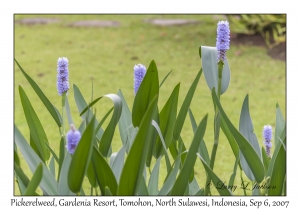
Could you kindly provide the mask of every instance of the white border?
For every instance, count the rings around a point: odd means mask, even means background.
[[[296,209],[298,196],[299,182],[296,177],[299,173],[299,138],[297,138],[296,131],[300,129],[297,120],[299,113],[299,104],[298,100],[300,88],[296,87],[299,85],[299,50],[295,47],[299,46],[299,18],[298,11],[292,12],[298,7],[289,1],[267,1],[255,0],[242,2],[238,1],[191,1],[187,0],[183,1],[163,1],[159,0],[145,1],[114,1],[112,0],[104,2],[96,1],[86,1],[78,5],[76,1],[60,1],[56,0],[48,1],[30,1],[4,1],[0,2],[1,16],[0,20],[1,26],[0,40],[1,46],[1,64],[2,78],[0,86],[2,100],[1,101],[1,143],[0,152],[1,156],[0,160],[1,172],[1,189],[0,204],[6,209],[11,209],[10,201],[13,197],[12,178],[13,164],[13,116],[13,56],[13,13],[123,13],[159,13],[163,14],[170,13],[202,13],[287,13],[287,101],[287,132],[288,140],[287,144],[288,154],[287,160],[288,170],[288,177],[287,181],[288,187],[287,197],[251,197],[247,198],[243,197],[225,198],[227,200],[237,200],[241,198],[249,203],[249,199],[262,200],[269,199],[269,201],[276,200],[290,200],[289,209]],[[70,209],[73,207],[59,207],[55,209]],[[149,200],[155,200],[155,197],[149,197]],[[99,207],[92,207],[88,209],[99,209]],[[222,209],[229,209],[233,207],[222,207]],[[129,200],[134,198],[127,197]],[[261,207],[260,209],[269,209]]]

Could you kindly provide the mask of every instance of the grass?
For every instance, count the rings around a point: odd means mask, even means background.
[[[131,110],[134,98],[133,85],[133,65],[141,63],[147,67],[152,59],[157,63],[160,81],[172,69],[174,70],[162,87],[160,92],[159,107],[161,109],[177,83],[181,83],[179,98],[180,107],[190,86],[201,66],[201,62],[198,53],[199,45],[215,46],[216,28],[217,21],[222,20],[222,16],[206,15],[16,15],[15,20],[30,17],[54,17],[60,19],[60,22],[44,25],[27,25],[15,24],[15,57],[23,68],[37,83],[52,103],[61,111],[61,97],[58,96],[56,88],[56,64],[58,57],[65,57],[69,58],[70,82],[70,88],[68,96],[73,119],[77,128],[81,121],[73,95],[73,83],[78,86],[86,100],[90,102],[92,83],[94,88],[94,98],[110,93],[115,93],[121,89]],[[250,107],[250,112],[254,126],[254,130],[262,146],[262,129],[265,124],[275,125],[276,102],[278,102],[284,115],[286,102],[286,83],[285,62],[272,59],[267,54],[267,49],[257,46],[231,45],[227,55],[231,71],[231,80],[228,90],[221,98],[223,107],[235,126],[238,126],[240,111],[245,96],[249,93]],[[57,153],[59,146],[59,133],[55,123],[51,117],[26,80],[15,64],[14,79],[14,88],[15,123],[26,139],[29,139],[29,132],[18,93],[18,85],[22,86],[31,101],[36,112],[45,130],[51,146]],[[209,113],[208,124],[204,138],[210,154],[213,144],[213,106],[210,92],[202,75],[198,85],[190,108],[191,108],[198,124],[206,113]],[[234,164],[234,157],[226,137],[221,133],[214,170],[220,178],[228,183]],[[143,21],[150,18],[168,18],[195,19],[202,22],[198,25],[173,26],[165,27],[154,26]],[[69,27],[68,24],[80,20],[96,20],[112,20],[120,22],[120,27],[105,28]],[[193,137],[191,125],[187,116],[181,135],[188,148]],[[96,104],[98,120],[112,107],[112,103],[106,98]],[[205,183],[205,172],[201,163],[198,159],[195,166],[196,177],[201,188]],[[121,145],[118,129],[117,128],[112,144],[113,152],[118,151]],[[165,176],[164,163],[162,160],[160,179],[160,187]],[[29,177],[33,176],[22,159],[21,163]],[[234,194],[239,196],[243,193],[241,189],[237,189]],[[89,185],[85,181],[84,186],[87,190]],[[235,182],[239,183],[239,172]],[[15,184],[15,194],[19,193]]]

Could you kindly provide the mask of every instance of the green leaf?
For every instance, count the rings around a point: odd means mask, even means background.
[[[42,179],[43,175],[43,167],[42,163],[40,163],[34,173],[31,180],[28,185],[24,195],[27,196],[34,195],[36,190],[38,187]]]
[[[91,184],[92,187],[96,188],[98,185],[94,169],[92,162],[91,160],[88,166],[87,173],[88,174],[86,174],[90,184]]]
[[[37,167],[42,161],[32,149],[22,135],[16,126],[14,124],[14,140],[28,165],[32,173],[35,171]],[[50,171],[48,170],[47,166],[43,164],[43,177],[40,184],[40,188],[49,195],[57,195],[58,193],[57,187],[57,183],[54,177]]]
[[[108,186],[105,186],[105,196],[113,196],[113,195],[110,190]]]
[[[209,155],[204,139],[200,142],[200,145],[198,149],[198,153],[199,152],[201,157],[209,164],[210,164],[210,159]],[[197,127],[197,125],[191,109],[189,107],[188,111],[189,109],[189,115],[193,130],[194,134],[195,134]]]
[[[18,154],[16,150],[14,150],[14,164],[15,162],[17,166],[20,167],[20,162]]]
[[[169,98],[159,114],[160,125],[160,129],[164,138],[166,148],[168,148],[173,138],[173,131],[176,119],[177,108],[179,91],[180,87],[180,83],[179,82],[173,90]],[[162,139],[158,136],[156,140],[156,143],[155,147],[156,153],[155,157],[157,158],[162,155],[164,150],[162,147],[162,143],[160,143],[164,140]]]
[[[218,53],[216,47],[201,46],[199,50],[201,59],[202,59],[202,66],[205,79],[210,90],[211,90],[214,86],[217,91],[218,89],[218,72],[217,53]],[[230,67],[229,69],[228,59],[225,59],[222,74],[222,81],[221,94],[223,94],[227,89],[229,85],[230,79]]]
[[[78,110],[79,114],[80,113],[87,107],[87,104],[82,95],[78,87],[74,84],[73,86],[74,92],[74,96],[75,100]],[[83,120],[84,120],[87,118],[87,114],[88,116],[89,121],[92,117],[92,112],[90,112],[92,111],[88,112],[82,115],[80,115]]]
[[[145,76],[138,90],[134,99],[133,107],[132,112],[132,122],[134,127],[140,127],[141,122],[146,111],[154,97],[159,94],[159,84],[158,73],[156,65],[154,61],[155,60],[152,60],[148,68]]]
[[[24,194],[28,185],[30,181],[23,171],[22,168],[19,167],[16,163],[17,162],[14,162],[14,166],[15,176],[17,176],[17,180],[18,182],[21,195],[25,195]]]
[[[149,196],[149,194],[146,184],[144,175],[140,182],[138,186],[137,196]]]
[[[119,122],[119,131],[123,145],[126,145],[128,140],[129,140],[133,139],[134,129],[132,122],[132,116],[126,101],[123,95],[121,90],[119,90],[117,94],[121,99],[122,101],[122,112],[118,124]],[[130,145],[129,143],[127,148],[126,146],[126,150],[127,154],[129,151]]]
[[[71,191],[76,193],[80,192],[84,176],[85,176],[88,166],[88,164],[90,161],[92,153],[93,142],[94,136],[94,131],[95,117],[93,117],[82,136],[76,148],[70,164],[70,167],[68,173],[68,184]]]
[[[58,111],[55,107],[44,94],[37,84],[34,81],[22,68],[19,64],[16,59],[14,59],[16,63],[25,77],[32,87],[47,109],[57,124],[59,128],[60,127],[62,126],[62,119]]]
[[[196,179],[194,177],[193,181],[189,184],[189,191],[188,195],[195,195],[200,189],[199,185],[198,184]]]
[[[47,148],[48,148],[56,162],[59,163],[59,159],[56,154],[48,144],[46,143]]]
[[[233,186],[236,175],[237,167],[239,162],[239,158],[236,158],[233,171],[232,176],[231,174],[228,186]]]
[[[119,151],[116,156],[112,164],[111,168],[115,176],[118,183],[119,183],[120,178],[124,164],[125,154],[125,146],[123,146]]]
[[[70,154],[68,153],[66,153],[66,155],[64,159],[63,160],[61,174],[60,172],[59,179],[58,187],[59,195],[62,196],[72,196],[77,195],[71,191],[68,185],[68,173],[70,166],[70,165],[72,158]]]
[[[270,187],[268,191],[268,195],[271,196],[277,196],[282,195],[284,181],[286,176],[286,152],[283,147],[283,145],[280,145],[280,148],[277,156],[276,157],[274,164],[273,171],[271,176],[270,183],[269,182]]]
[[[259,182],[263,181],[265,173],[263,164],[259,156],[256,152],[252,146],[245,138],[233,125],[225,113],[222,107],[216,94],[215,89],[212,90],[212,95],[214,103],[218,108],[222,116],[222,118],[233,136],[235,138],[236,142],[238,145],[240,150],[243,154],[245,158],[245,159],[249,165],[250,169],[251,169],[256,181]]]
[[[99,150],[104,157],[108,157],[109,151],[114,133],[119,120],[121,115],[122,109],[122,101],[120,97],[118,95],[114,94],[108,94],[103,96],[109,98],[113,101],[114,105],[114,109],[112,117],[109,123],[102,136],[99,147]]]
[[[178,116],[176,120],[173,132],[173,138],[174,140],[178,140],[184,123],[185,119],[193,97],[195,91],[199,80],[202,73],[202,68],[198,73],[190,88],[189,89],[187,94],[180,109]]]
[[[55,178],[55,166],[54,157],[53,155],[50,161],[49,166],[50,171]]]
[[[278,154],[279,154],[279,151],[282,145],[283,144],[277,144],[274,151],[271,159],[269,163],[269,167],[268,168],[266,177],[268,177],[272,175],[274,169],[273,169],[275,162],[276,159]],[[285,126],[281,134],[280,138],[285,140],[286,138],[286,126]]]
[[[66,150],[64,137],[61,137],[60,144],[60,148],[59,159],[58,166],[59,164],[58,168],[59,166],[58,171],[58,180],[59,180],[61,169],[64,161],[65,155],[65,150]]]
[[[181,170],[175,183],[172,189],[171,194],[172,196],[177,195],[183,195],[186,188],[186,183],[188,183],[190,177],[194,167],[196,160],[196,155],[200,142],[203,138],[206,128],[208,115],[206,115],[202,120],[197,128],[192,142]]]
[[[80,116],[81,116],[89,109],[101,99],[104,97],[102,96],[98,98],[93,101],[89,104],[81,111]]]
[[[162,157],[158,158],[152,171],[150,177],[148,184],[148,187],[149,195],[157,195],[158,193],[158,187],[159,175],[159,171],[161,158]]]
[[[74,124],[71,114],[70,108],[68,100],[68,99],[67,95],[65,98],[65,102],[66,114],[68,119],[68,123],[69,125]]]
[[[92,163],[94,168],[96,177],[101,191],[102,196],[103,195],[105,195],[105,189],[106,185],[110,190],[112,195],[117,195],[117,191],[118,185],[116,180],[114,174],[108,164],[104,158],[99,152],[96,147],[93,147]]]
[[[99,123],[95,129],[95,133],[98,133],[100,131],[101,133],[101,127],[104,122],[112,111],[113,111],[114,107],[112,107],[105,115]],[[104,132],[104,130],[101,134],[101,138],[102,136]]]
[[[120,180],[118,191],[118,195],[134,195],[137,193],[138,185],[141,180],[143,172],[145,165],[147,154],[148,149],[151,139],[149,139],[149,135],[151,131],[150,127],[152,126],[151,122],[154,114],[157,107],[158,96],[155,96],[148,107],[140,124],[140,127],[128,155],[121,175]]]
[[[279,142],[279,139],[281,134],[285,127],[285,121],[281,111],[280,107],[277,102],[276,104],[276,120],[275,135],[274,140],[275,138],[275,145],[276,147]]]
[[[248,94],[247,94],[244,100],[240,116],[239,127],[239,131],[252,146],[261,160],[262,160],[261,152],[259,144],[256,136],[254,132],[254,129],[250,115],[249,108],[249,103]],[[240,155],[240,162],[243,169],[246,175],[250,180],[255,181],[255,178],[243,154],[241,152]]]
[[[158,195],[166,195],[170,192],[173,187],[176,180],[176,177],[180,166],[181,160],[181,153],[175,160],[174,166],[172,170],[170,170],[170,173],[169,173],[167,178],[159,192]]]
[[[165,81],[166,80],[173,70],[171,70],[164,78],[160,84],[160,88],[162,86]]]
[[[263,164],[264,162],[265,171],[266,173],[269,167],[270,161],[270,159],[267,155],[264,147],[262,147],[261,152],[262,150]]]
[[[224,183],[211,169],[204,160],[199,154],[197,154],[200,159],[201,160],[206,171],[208,175],[212,181],[218,191],[221,196],[228,196],[232,195],[232,192],[227,188],[220,188],[219,185],[220,183]]]
[[[30,130],[30,135],[32,138],[37,149],[42,157],[41,157],[43,162],[44,162],[50,158],[50,153],[45,143],[49,144],[48,143],[48,140],[45,132],[41,124],[39,119],[34,110],[26,94],[21,86],[19,86],[19,91],[22,104],[27,122],[28,125]]]
[[[225,122],[223,118],[221,118],[221,128],[227,139],[230,145],[234,155],[236,159],[238,158],[239,160],[239,149],[238,145],[235,140],[228,127]],[[240,162],[239,163],[240,165]]]

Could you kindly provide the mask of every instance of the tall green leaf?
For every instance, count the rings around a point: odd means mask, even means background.
[[[200,145],[198,149],[198,151],[203,159],[207,162],[206,163],[210,164],[210,159],[206,145],[204,139],[200,142]],[[195,134],[197,127],[197,125],[193,114],[191,109],[189,107],[189,113],[190,119],[192,126],[194,134]]]
[[[112,100],[114,104],[114,111],[111,119],[108,125],[103,134],[100,142],[99,149],[102,155],[103,155],[106,157],[108,157],[109,151],[111,144],[112,139],[115,131],[116,126],[120,118],[122,110],[122,101],[120,97],[118,95],[114,94],[107,94],[96,99],[92,102],[86,107],[83,110],[80,114],[81,115],[82,115],[91,107],[98,101],[103,97],[106,97]]]
[[[71,191],[76,193],[80,192],[80,188],[81,188],[84,176],[85,176],[88,165],[91,159],[93,143],[94,135],[94,131],[95,117],[93,117],[82,136],[76,148],[73,156],[71,161],[68,173],[68,184]]]
[[[244,100],[240,116],[239,127],[239,131],[252,146],[261,160],[262,160],[261,152],[259,143],[255,134],[253,124],[250,116],[249,107],[249,98],[248,94],[247,94]],[[244,153],[240,153],[240,162],[243,169],[246,175],[250,180],[255,181],[255,178],[243,154]]]
[[[134,127],[140,127],[141,122],[146,111],[154,97],[159,94],[159,84],[158,73],[156,63],[152,60],[148,68],[145,76],[136,94],[133,105],[132,114],[132,122]]]
[[[200,155],[198,155],[203,164],[204,167],[208,175],[211,179],[216,188],[221,196],[228,196],[232,195],[231,191],[227,188],[220,188],[220,183],[224,183],[211,169]]]
[[[166,80],[173,70],[171,70],[164,78],[160,84],[160,88],[164,83],[165,81]]]
[[[281,111],[280,107],[277,102],[276,105],[276,119],[275,136],[274,138],[275,142],[275,146],[279,143],[279,139],[281,134],[285,127],[285,121]]]
[[[268,191],[268,195],[273,196],[277,196],[282,195],[282,192],[284,187],[284,183],[286,175],[286,152],[283,146],[284,145],[280,145],[280,148],[277,156],[276,157],[274,164],[273,171],[271,176],[270,183],[269,182],[270,187]]]
[[[24,194],[25,196],[34,195],[36,190],[38,187],[42,179],[43,175],[43,166],[41,162],[36,169],[32,177],[32,178],[28,184],[27,188]]]
[[[44,162],[50,158],[50,152],[48,148],[45,143],[45,141],[48,145],[48,140],[45,132],[41,124],[39,119],[34,110],[26,94],[21,86],[19,86],[19,91],[22,104],[27,122],[28,125],[30,130],[30,135],[36,147],[40,154],[43,161]]]
[[[208,115],[206,115],[202,120],[197,128],[192,142],[188,152],[184,163],[176,181],[172,189],[171,194],[172,195],[183,195],[186,188],[186,183],[188,183],[191,174],[197,158],[196,153],[197,153],[200,142],[203,138],[206,128]]]
[[[93,149],[92,162],[96,175],[96,176],[101,192],[102,195],[105,195],[105,187],[108,186],[112,195],[117,195],[117,191],[118,185],[113,172],[112,171],[110,167],[104,158],[99,152],[95,146]]]
[[[120,135],[123,145],[126,145],[127,141],[131,139],[132,139],[134,130],[134,128],[132,124],[132,118],[130,110],[121,90],[119,90],[117,94],[121,99],[122,101],[122,112],[118,124],[119,122],[119,129]],[[129,152],[129,148],[131,147],[127,147],[126,150],[127,154]]]
[[[218,69],[217,52],[218,54],[216,47],[201,46],[199,49],[199,54],[202,60],[202,66],[205,79],[210,90],[211,90],[214,86],[217,91],[218,89]],[[228,59],[225,59],[222,74],[222,81],[221,94],[223,94],[227,89],[229,85],[230,79],[230,67],[229,69]]]
[[[62,164],[62,169],[60,174],[59,177],[58,189],[60,197],[61,196],[72,196],[76,195],[75,193],[71,191],[68,185],[68,173],[70,166],[71,161],[72,159],[71,154],[68,153],[67,152]]]
[[[158,96],[155,96],[151,102],[140,124],[138,132],[131,148],[128,155],[121,175],[120,180],[118,191],[118,195],[136,195],[139,183],[141,180],[146,161],[147,153],[150,142],[149,136],[150,128],[152,125],[151,123],[155,110],[157,107]]]
[[[148,183],[148,187],[149,195],[157,195],[158,191],[159,172],[161,158],[162,157],[158,158],[151,173],[150,178]]]
[[[112,164],[111,168],[115,176],[118,183],[119,183],[120,178],[124,164],[125,154],[125,146],[123,146],[119,151],[116,156]]]
[[[213,87],[212,94],[212,95],[214,103],[218,108],[222,116],[222,118],[233,136],[235,138],[236,142],[238,145],[240,150],[243,154],[250,168],[251,169],[256,181],[259,182],[263,181],[265,173],[264,168],[262,161],[260,157],[252,146],[245,138],[234,126],[229,119],[225,113],[221,105],[214,88]]]
[[[16,126],[14,124],[14,138],[15,142],[23,156],[29,167],[32,173],[36,170],[37,167],[42,161],[32,149],[22,135]],[[57,187],[57,183],[54,177],[45,164],[43,164],[43,176],[40,185],[41,189],[48,195],[57,195],[58,193]]]
[[[14,59],[16,63],[25,77],[32,87],[47,109],[57,124],[59,128],[60,127],[62,126],[62,119],[58,111],[55,107],[49,100],[42,91],[39,87],[29,75],[25,72],[17,61],[18,60]]]
[[[165,142],[166,148],[168,148],[173,138],[173,131],[176,119],[177,108],[179,91],[180,87],[180,83],[178,83],[173,90],[169,98],[161,111],[159,115],[160,121],[160,129],[164,138]],[[162,147],[162,142],[161,144],[162,139],[158,136],[156,140],[155,151],[156,149],[156,158],[163,154],[164,149]]]
[[[202,68],[198,73],[192,84],[189,89],[187,94],[180,109],[178,116],[176,120],[173,132],[173,136],[174,140],[178,140],[184,123],[185,119],[193,97],[195,91],[199,80],[202,73]]]

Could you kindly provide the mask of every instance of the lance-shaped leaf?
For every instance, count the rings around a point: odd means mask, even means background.
[[[133,105],[132,114],[132,122],[134,127],[139,127],[145,113],[151,102],[155,96],[159,94],[159,84],[158,73],[156,65],[154,61],[155,60],[152,60],[148,68],[145,76],[136,94]]]
[[[272,173],[269,185],[270,187],[268,190],[268,195],[273,196],[277,196],[282,195],[282,193],[284,186],[285,182],[284,182],[286,175],[286,152],[283,146],[283,145],[278,144],[279,150],[277,155],[275,159]],[[284,141],[285,143],[285,138]]]
[[[125,154],[125,146],[123,146],[119,151],[116,156],[111,166],[111,168],[115,176],[118,183],[119,183],[120,178],[124,164]]]
[[[210,90],[211,90],[214,86],[217,91],[218,89],[218,69],[217,52],[218,54],[216,47],[201,46],[199,49],[199,54],[202,60],[202,66],[205,79]],[[223,94],[227,89],[229,85],[230,79],[230,70],[229,66],[228,61],[229,60],[225,59],[222,74],[222,81],[221,94]]]
[[[176,120],[174,128],[173,135],[174,140],[178,140],[184,123],[185,119],[193,97],[195,91],[199,80],[202,73],[202,68],[198,73],[191,86],[189,89],[187,94],[180,109],[178,116]]]
[[[151,102],[146,112],[145,113],[140,125],[138,132],[125,162],[123,170],[121,175],[120,180],[118,191],[118,195],[136,195],[140,181],[143,176],[143,172],[145,165],[148,149],[150,142],[149,135],[151,131],[151,126],[152,126],[151,122],[154,114],[157,107],[157,101],[158,99],[156,95]]]
[[[196,130],[193,140],[191,144],[185,160],[183,164],[182,168],[174,185],[171,191],[171,195],[183,195],[187,186],[186,186],[189,180],[195,164],[197,156],[196,153],[197,153],[200,142],[203,138],[206,128],[208,115],[206,115],[202,120]]]
[[[159,172],[161,158],[162,157],[158,158],[152,171],[150,177],[149,181],[148,186],[149,195],[157,195],[158,191]]]
[[[101,194],[104,195],[106,194],[105,190],[106,186],[108,187],[112,195],[117,195],[117,189],[118,187],[116,179],[110,167],[104,158],[99,152],[95,146],[93,149],[92,162],[97,180],[101,191]]]
[[[240,116],[239,127],[239,131],[252,146],[261,160],[262,160],[261,152],[259,144],[256,136],[254,132],[254,129],[250,115],[249,108],[249,98],[247,94],[246,96],[243,103],[241,112]],[[243,169],[245,173],[250,180],[255,181],[255,178],[243,154],[241,152],[240,155],[240,162]]]
[[[220,183],[224,183],[211,169],[200,155],[198,155],[198,156],[203,164],[204,167],[208,175],[211,179],[216,188],[221,196],[228,196],[232,195],[231,191],[227,188],[220,188]]]
[[[165,142],[166,148],[168,148],[173,138],[173,131],[176,119],[177,108],[179,91],[180,87],[180,83],[176,85],[169,98],[161,111],[159,115],[160,121],[160,129],[164,138]],[[163,154],[164,149],[162,147],[162,142],[161,144],[162,139],[158,139],[161,138],[158,136],[156,140],[155,151],[156,149],[155,156],[157,158]]]
[[[222,116],[222,118],[230,131],[239,147],[240,150],[243,154],[254,176],[256,181],[259,182],[263,181],[265,173],[264,168],[264,166],[260,157],[252,146],[245,138],[234,126],[225,113],[221,105],[214,88],[213,88],[212,92],[212,96],[214,103],[218,108]]]
[[[94,131],[95,117],[93,117],[82,136],[76,148],[70,164],[68,175],[68,184],[71,191],[76,193],[80,192],[84,176],[85,176],[88,166],[89,163],[91,159],[93,143],[94,135]]]
[[[51,115],[57,124],[59,128],[62,124],[62,119],[58,111],[55,107],[49,100],[42,91],[39,87],[29,75],[25,72],[15,58],[15,61],[18,66],[23,74],[34,90],[45,106],[48,110]]]
[[[205,160],[206,163],[210,164],[210,159],[207,149],[204,139],[200,142],[200,145],[198,149],[198,153],[199,152],[201,157]],[[197,125],[193,114],[191,109],[189,107],[189,113],[190,119],[192,126],[194,134],[195,134],[197,127]]]
[[[39,152],[43,161],[44,162],[50,158],[50,152],[47,146],[46,147],[46,142],[48,145],[48,140],[45,132],[38,117],[31,104],[26,94],[21,86],[19,86],[19,91],[22,104],[25,115],[30,131],[30,135],[33,141],[36,148]]]
[[[114,104],[114,108],[112,117],[110,121],[101,138],[100,142],[99,149],[102,155],[106,157],[108,156],[111,143],[115,130],[117,124],[120,118],[122,110],[122,101],[120,97],[118,95],[114,94],[107,94],[96,99],[92,102],[86,107],[83,110],[80,115],[82,115],[91,107],[103,97],[106,97],[112,100]]]
[[[285,121],[281,111],[280,107],[277,102],[276,105],[276,121],[275,134],[274,138],[275,142],[275,145],[276,147],[279,142],[279,139],[281,134],[285,127]]]
[[[42,163],[40,163],[34,173],[31,180],[30,181],[28,185],[24,195],[27,196],[34,195],[36,190],[38,187],[42,179],[43,175],[43,167]]]
[[[121,99],[122,101],[122,112],[118,124],[119,122],[119,129],[120,135],[123,145],[126,145],[127,141],[133,138],[134,128],[132,124],[132,118],[131,113],[129,109],[128,105],[123,95],[121,90],[119,90],[117,94]],[[129,151],[129,147],[127,147],[126,150],[127,154]]]
[[[59,176],[59,180],[58,187],[59,195],[64,196],[72,196],[76,195],[76,194],[72,192],[69,188],[68,183],[68,173],[70,165],[72,159],[71,154],[67,153],[63,161],[61,172]]]
[[[29,145],[20,132],[16,126],[14,126],[14,132],[15,142],[23,156],[29,167],[32,173],[36,170],[37,167],[42,161]],[[54,177],[45,164],[43,164],[43,176],[40,184],[40,188],[48,195],[56,195],[58,194],[57,183]]]

